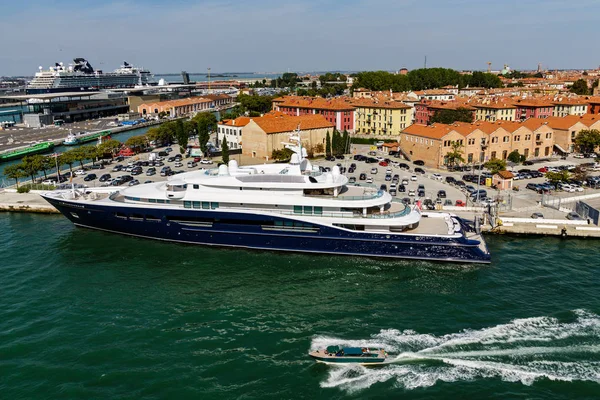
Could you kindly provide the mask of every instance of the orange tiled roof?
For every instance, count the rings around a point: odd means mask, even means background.
[[[510,179],[514,178],[514,175],[509,171],[498,171],[497,174],[498,175],[502,178],[505,179]]]
[[[272,115],[274,114],[268,114],[262,117],[251,118],[251,121],[255,122],[266,134],[270,134],[295,131],[299,127],[300,131],[304,130],[324,128],[333,128],[335,125],[327,120],[322,114],[311,114],[300,116],[290,116],[283,114]]]
[[[219,125],[236,126],[242,126],[240,127],[246,126],[250,121],[250,117],[241,116],[235,119],[231,119],[225,120],[219,123]]]
[[[354,110],[354,107],[349,103],[349,99],[345,97],[327,99],[319,97],[284,96],[273,100],[275,102],[280,106],[285,107],[292,107],[316,109],[331,110]]]
[[[562,117],[549,117],[545,119],[550,127],[554,129],[567,130],[579,122],[584,123],[582,117],[575,115],[569,115]]]
[[[455,129],[451,125],[439,124],[427,125],[417,124],[413,124],[404,129],[402,132],[410,135],[439,140]]]

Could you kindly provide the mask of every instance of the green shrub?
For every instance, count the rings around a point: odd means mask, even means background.
[[[17,189],[17,193],[29,193],[30,191],[30,186],[26,185],[22,186],[21,186]]]

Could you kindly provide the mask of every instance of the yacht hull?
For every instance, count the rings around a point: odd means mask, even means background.
[[[360,231],[351,231],[330,226],[311,223],[299,223],[296,219],[272,215],[229,212],[214,210],[143,208],[84,203],[42,196],[77,226],[144,238],[182,243],[267,250],[356,256],[415,259],[467,263],[490,263],[490,256],[485,247],[480,245],[480,241],[454,237],[375,233]]]

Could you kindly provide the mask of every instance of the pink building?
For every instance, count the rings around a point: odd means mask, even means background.
[[[324,116],[329,122],[333,123],[338,131],[343,131],[354,132],[354,117],[355,107],[350,104],[347,98],[326,99],[318,97],[285,96],[273,100],[273,110],[292,116],[299,116],[311,114],[319,114]]]
[[[549,101],[541,99],[520,99],[515,102],[516,111],[515,120],[518,121],[522,121],[531,118],[547,118],[553,115],[554,105]]]

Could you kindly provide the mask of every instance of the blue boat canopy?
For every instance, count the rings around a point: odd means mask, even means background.
[[[363,354],[362,349],[363,348],[353,347],[343,348],[344,354],[345,355],[349,356],[353,356],[358,355],[359,356]]]

